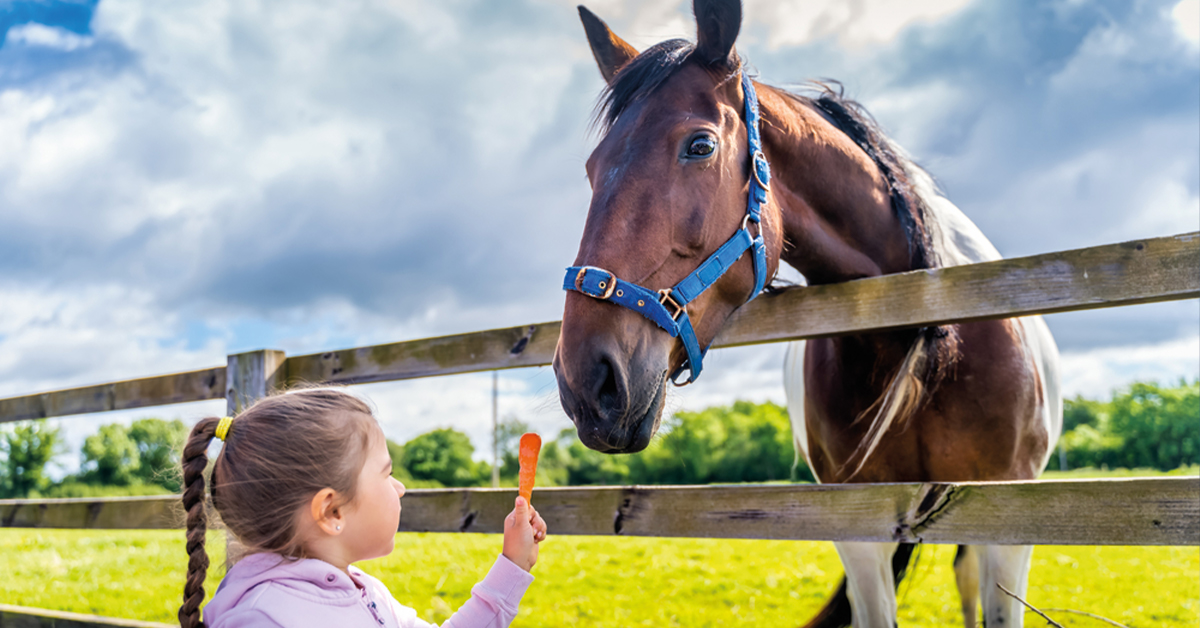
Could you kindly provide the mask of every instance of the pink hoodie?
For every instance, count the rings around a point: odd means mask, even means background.
[[[300,628],[413,628],[434,626],[419,619],[415,611],[398,603],[380,581],[350,565],[350,576],[331,565],[316,559],[291,560],[272,554],[262,553],[247,556],[232,567],[203,611],[204,622],[210,628],[252,628],[267,627]],[[472,597],[444,624],[442,628],[505,628],[515,618],[520,600],[534,577],[501,555],[484,579],[472,588]]]

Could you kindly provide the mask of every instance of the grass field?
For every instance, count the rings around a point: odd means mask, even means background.
[[[543,545],[542,557],[534,572],[537,578],[522,604],[518,626],[707,626],[740,625],[795,627],[815,611],[840,579],[841,569],[831,543],[809,542],[551,536]],[[0,530],[0,603],[166,622],[173,621],[180,597],[185,563],[182,531]],[[1195,547],[1114,547],[1042,546],[1035,549],[1028,601],[1041,609],[1064,608],[1098,614],[1134,627],[1195,627],[1200,625],[1200,551]],[[400,534],[392,556],[361,564],[363,569],[381,578],[397,598],[431,621],[441,622],[468,597],[471,586],[485,573],[501,546],[497,535]],[[925,627],[961,625],[951,563],[953,546],[924,546],[916,570],[901,588],[900,626]],[[224,536],[212,533],[209,544],[214,566],[210,573],[210,594],[220,579]],[[1079,615],[1050,611],[1057,622],[1070,627],[1105,626],[1103,622]],[[1030,627],[1046,623],[1032,614],[1027,617]]]

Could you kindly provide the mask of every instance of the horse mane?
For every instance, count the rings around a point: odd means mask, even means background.
[[[910,174],[911,169],[918,167],[890,140],[870,113],[858,102],[845,97],[843,85],[833,79],[812,83],[820,92],[814,99],[785,92],[823,113],[835,126],[854,141],[875,163],[887,182],[893,211],[905,229],[910,251],[910,259],[913,269],[937,268],[941,265],[929,234],[928,223],[931,212],[926,202],[918,192]]]
[[[875,163],[888,185],[892,210],[905,230],[913,270],[942,267],[942,260],[930,232],[934,215],[916,180],[921,177],[932,179],[897,145],[885,134],[880,126],[861,104],[844,96],[843,86],[837,81],[812,82],[818,93],[814,98],[781,90],[785,94],[813,108],[856,143]],[[847,479],[858,473],[885,433],[894,425],[902,424],[919,410],[932,392],[951,371],[958,358],[959,338],[956,325],[921,327],[916,333],[903,360],[891,373],[884,393],[855,419],[855,424],[873,415],[868,432],[854,455],[848,459],[847,466],[857,458],[857,465]]]

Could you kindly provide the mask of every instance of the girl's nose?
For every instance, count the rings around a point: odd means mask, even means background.
[[[393,477],[391,478],[395,485],[394,487],[397,493],[397,497],[402,497],[405,493],[406,489],[403,483],[399,480]]]

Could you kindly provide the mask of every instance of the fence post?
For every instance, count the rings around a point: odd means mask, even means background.
[[[227,356],[226,379],[226,388],[225,393],[227,404],[226,415],[235,416],[243,410],[283,385],[286,379],[285,352],[277,350],[264,349]],[[231,557],[239,552],[238,544],[233,536],[227,532],[226,539],[226,569],[232,567]]]
[[[259,399],[266,396],[283,384],[286,377],[283,367],[287,356],[283,351],[266,349],[227,356],[226,387],[227,415],[234,416]]]

